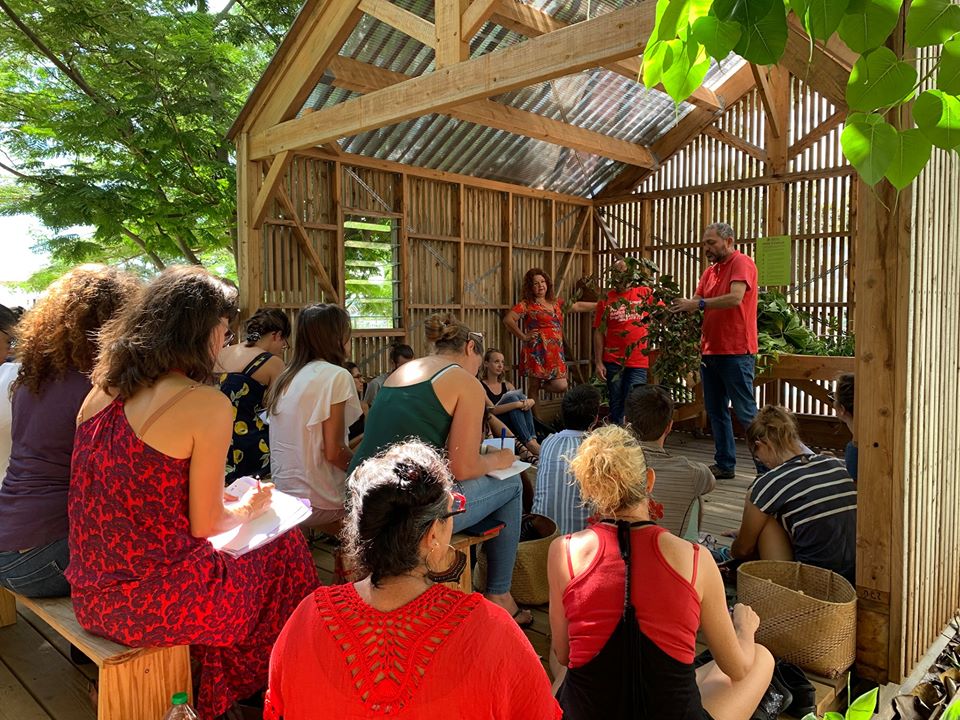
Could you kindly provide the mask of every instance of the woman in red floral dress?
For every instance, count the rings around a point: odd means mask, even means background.
[[[536,399],[541,388],[551,393],[564,393],[567,388],[567,370],[563,344],[563,301],[554,296],[552,283],[549,276],[541,268],[531,268],[524,276],[522,284],[522,299],[504,316],[504,324],[522,343],[520,373],[528,378],[527,396]],[[577,301],[570,306],[568,312],[587,312],[596,309],[596,302]],[[523,319],[523,331],[518,323]]]
[[[92,377],[94,387],[81,408],[73,453],[69,505],[71,563],[67,571],[78,621],[89,631],[131,646],[190,645],[198,691],[197,706],[202,720],[212,720],[266,685],[270,649],[298,602],[320,584],[307,546],[300,532],[290,532],[257,550],[235,559],[216,551],[207,539],[263,512],[268,505],[272,485],[248,492],[238,503],[223,504],[224,458],[232,436],[232,405],[216,388],[206,385],[217,353],[225,341],[228,320],[236,311],[217,279],[198,267],[167,269],[145,289],[139,298],[103,329],[102,352]]]

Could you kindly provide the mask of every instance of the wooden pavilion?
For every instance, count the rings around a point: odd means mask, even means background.
[[[863,185],[841,155],[839,141],[851,55],[842,45],[811,45],[800,27],[792,27],[781,66],[760,69],[733,58],[711,70],[703,88],[677,109],[663,93],[637,85],[639,59],[654,22],[655,0],[395,0],[308,0],[230,132],[237,146],[240,288],[245,312],[262,305],[294,310],[315,301],[345,303],[355,317],[354,357],[368,375],[382,371],[388,346],[399,339],[423,352],[422,319],[438,310],[452,310],[511,357],[514,349],[499,319],[517,299],[521,277],[529,267],[542,266],[565,298],[581,276],[603,270],[615,255],[646,255],[691,289],[704,265],[698,238],[706,223],[723,219],[736,227],[740,249],[750,252],[757,237],[791,235],[795,268],[788,298],[818,326],[856,330],[857,422],[860,449],[857,589],[859,598],[858,670],[872,680],[897,682],[911,670],[960,605],[960,450],[957,443],[960,366],[960,270],[949,241],[960,232],[960,177],[956,156],[938,152],[915,185],[897,195],[889,185]],[[589,319],[572,315],[565,321],[574,372],[590,373]],[[777,395],[801,413],[826,414],[821,384],[797,382]],[[371,297],[373,285],[390,290],[388,296]]]

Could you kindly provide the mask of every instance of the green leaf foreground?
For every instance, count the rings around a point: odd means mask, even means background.
[[[918,82],[917,65],[899,58],[889,46],[903,7],[903,0],[658,0],[656,24],[643,60],[642,77],[648,88],[661,82],[678,105],[698,88],[710,57],[722,63],[731,52],[759,66],[778,63],[783,55],[788,35],[788,15],[796,16],[810,37],[823,42],[837,36],[860,56],[853,66],[845,91],[849,114],[840,140],[844,155],[865,182],[873,186],[885,178],[899,191],[911,185],[929,161],[934,147],[947,151],[960,151],[960,7],[947,0],[913,0],[907,13],[905,32],[908,45],[918,48],[941,45],[930,54],[936,60],[933,69]],[[915,127],[895,128],[883,117],[903,104],[912,102]]]

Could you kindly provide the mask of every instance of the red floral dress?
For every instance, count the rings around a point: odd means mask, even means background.
[[[528,640],[507,612],[474,593],[469,595],[436,584],[412,601],[390,612],[380,612],[363,601],[352,584],[320,588],[300,604],[278,639],[270,662],[270,681],[265,703],[264,720],[314,720],[318,718],[365,720],[372,718],[455,718],[459,720],[556,720],[561,711],[551,692],[549,680]]]
[[[546,381],[566,377],[567,370],[563,346],[563,324],[562,302],[558,297],[551,308],[547,308],[536,302],[532,303],[522,300],[513,307],[512,311],[522,318],[525,333],[534,336],[530,342],[522,344],[521,353],[520,374]]]
[[[68,506],[71,561],[65,574],[72,587],[74,609],[81,626],[94,633],[134,647],[190,644],[192,659],[200,665],[197,707],[202,720],[211,720],[239,700],[266,686],[270,650],[282,627],[299,602],[320,584],[303,534],[294,531],[243,557],[233,558],[214,550],[207,540],[191,536],[188,517],[189,459],[174,459],[141,442],[126,419],[123,402],[119,398],[76,428]]]

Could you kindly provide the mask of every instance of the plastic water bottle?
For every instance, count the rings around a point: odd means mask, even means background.
[[[188,704],[188,694],[185,692],[180,692],[172,695],[172,703],[171,707],[164,716],[162,720],[198,720],[198,716],[192,707]]]

